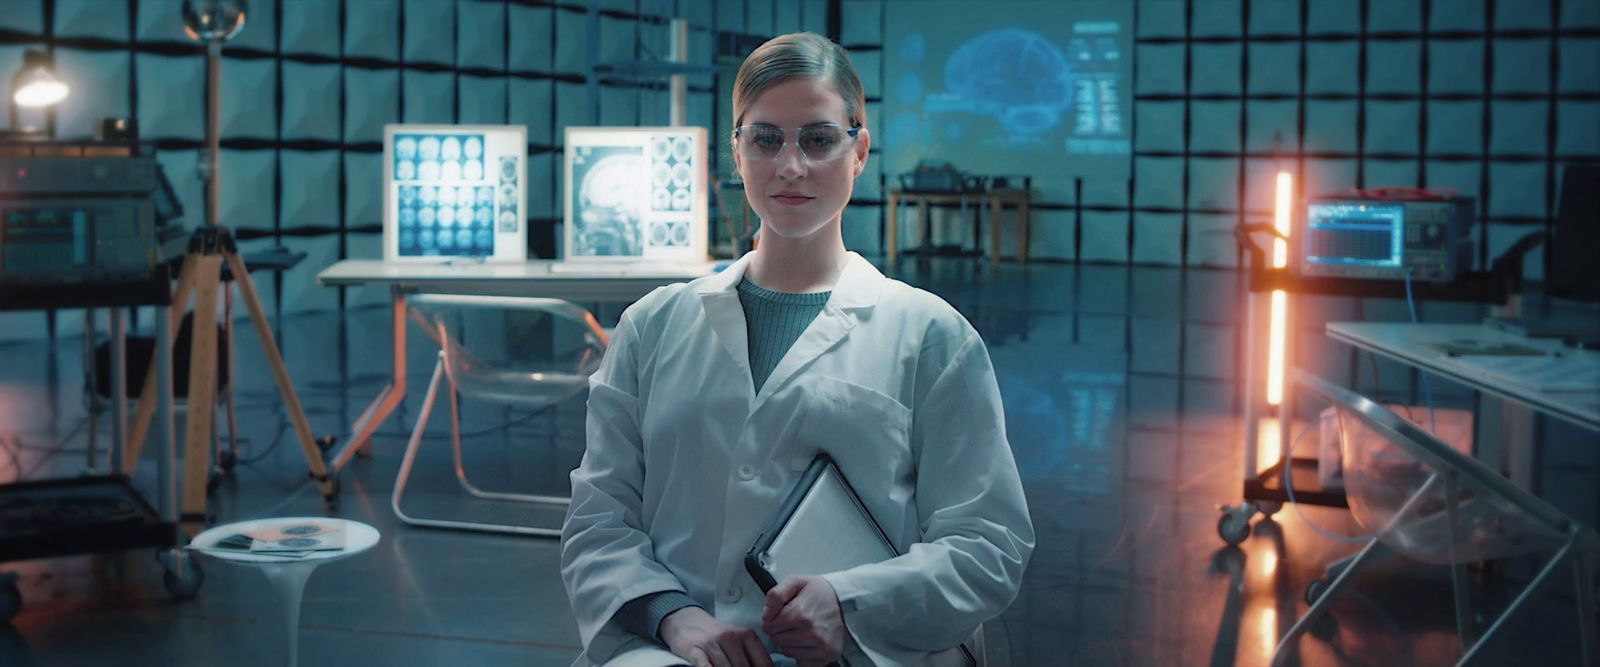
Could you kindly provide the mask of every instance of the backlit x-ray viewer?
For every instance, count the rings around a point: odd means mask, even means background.
[[[478,258],[491,261],[520,262],[526,260],[526,127],[519,126],[422,125],[386,124],[384,140],[384,258],[388,261],[438,262],[455,258]]]
[[[565,134],[565,178],[564,257],[569,260],[627,261],[642,260],[693,262],[707,257],[707,175],[705,162],[707,129],[695,127],[568,127]]]

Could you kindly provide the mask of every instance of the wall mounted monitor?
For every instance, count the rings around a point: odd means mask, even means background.
[[[708,178],[706,164],[708,131],[698,127],[566,127],[565,137],[564,259],[618,261],[638,260],[703,262],[707,255]]]
[[[527,143],[525,126],[422,125],[390,124],[384,127],[384,258],[388,261],[440,261],[455,258],[478,258],[488,261],[520,262],[526,260],[526,197]]]

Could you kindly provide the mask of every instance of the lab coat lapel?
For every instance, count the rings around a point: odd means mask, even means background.
[[[858,323],[862,311],[871,309],[876,303],[878,293],[885,279],[879,271],[856,253],[850,253],[849,263],[836,284],[827,304],[780,361],[759,392],[752,406],[752,412],[758,410],[771,395],[818,357],[841,342]]]
[[[757,395],[751,412],[758,410],[768,397],[808,364],[843,339],[856,323],[855,317],[832,304],[830,299],[830,304],[824,308],[780,360]]]
[[[751,255],[747,254],[716,275],[705,281],[697,290],[702,302],[708,325],[717,339],[739,368],[744,369],[747,381],[749,377],[748,333],[743,309],[735,287],[742,278],[750,260]]]

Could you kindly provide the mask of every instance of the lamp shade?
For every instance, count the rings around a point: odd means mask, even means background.
[[[69,87],[55,76],[51,67],[51,59],[45,52],[30,50],[25,53],[23,66],[19,69],[12,82],[13,101],[20,107],[42,107],[55,104],[66,98],[69,92]]]

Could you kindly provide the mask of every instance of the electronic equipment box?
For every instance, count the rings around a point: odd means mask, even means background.
[[[93,280],[148,273],[158,260],[158,226],[167,216],[159,209],[170,194],[154,156],[130,154],[114,155],[23,153],[19,150],[0,153],[0,279],[51,280]]]
[[[1290,239],[1297,271],[1304,276],[1391,280],[1409,279],[1421,282],[1449,282],[1472,268],[1474,246],[1471,237],[1476,202],[1467,196],[1419,200],[1345,198],[1315,198],[1307,204]]]

